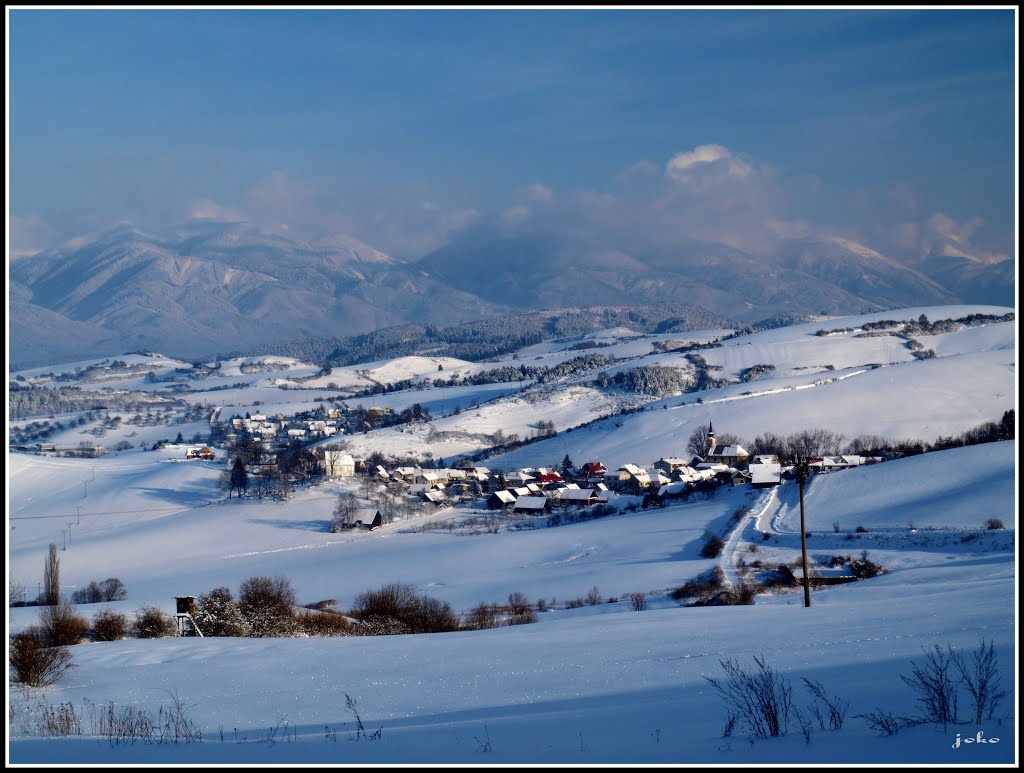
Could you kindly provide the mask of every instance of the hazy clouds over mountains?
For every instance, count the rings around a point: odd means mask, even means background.
[[[402,261],[356,239],[342,235],[305,242],[263,232],[245,223],[198,221],[154,235],[125,225],[10,264],[10,363],[25,366],[91,355],[112,355],[145,348],[188,358],[305,336],[350,335],[407,322],[450,324],[514,311],[593,305],[630,305],[682,300],[737,320],[757,320],[781,311],[822,314],[846,314],[902,306],[963,302],[1013,306],[1013,262],[989,263],[958,255],[933,255],[911,267],[850,240],[804,236],[778,237],[770,250],[753,252],[712,240],[654,238],[613,241],[615,228],[556,228],[525,215],[519,221],[497,218],[460,231],[450,243],[415,262]]]

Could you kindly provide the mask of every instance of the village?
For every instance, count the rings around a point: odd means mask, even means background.
[[[794,477],[794,465],[785,465],[777,454],[750,454],[741,444],[718,445],[712,424],[699,434],[706,447],[703,454],[660,458],[647,468],[629,462],[609,471],[601,461],[588,461],[576,467],[567,454],[558,467],[527,467],[514,470],[493,469],[479,465],[431,466],[421,463],[388,462],[378,452],[363,460],[346,452],[344,442],[318,442],[344,432],[343,412],[337,409],[323,412],[324,418],[305,418],[299,422],[257,414],[231,418],[223,443],[247,475],[264,481],[281,473],[283,456],[307,455],[306,478],[339,481],[360,476],[365,480],[363,500],[345,510],[340,528],[374,529],[390,521],[387,508],[372,507],[371,491],[383,489],[418,510],[424,507],[444,508],[461,502],[478,502],[481,508],[526,516],[543,516],[559,510],[607,507],[614,496],[641,497],[643,507],[658,506],[696,494],[711,492],[723,485],[765,488],[780,485],[785,477]],[[830,472],[883,461],[882,457],[847,454],[836,456],[810,456],[807,462],[811,472]],[[213,451],[208,447],[188,449],[188,458],[209,458]],[[240,472],[235,475],[240,495],[248,487]]]

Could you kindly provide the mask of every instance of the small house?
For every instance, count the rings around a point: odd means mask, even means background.
[[[493,510],[504,509],[515,504],[517,498],[512,491],[506,490],[496,491],[487,498],[487,508]]]
[[[543,496],[522,496],[517,499],[514,506],[514,512],[535,515],[540,515],[551,512],[551,500]]]
[[[560,507],[567,507],[571,506],[584,507],[592,505],[596,503],[597,499],[596,492],[592,489],[565,489],[561,491],[559,496],[553,500],[553,504]]]

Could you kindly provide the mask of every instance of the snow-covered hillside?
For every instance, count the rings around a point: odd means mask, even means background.
[[[976,491],[978,515],[999,517],[1014,530],[1012,443],[958,449],[814,478],[807,497],[814,528],[833,518],[866,523],[871,531],[842,544],[855,553],[865,544],[890,573],[870,580],[814,591],[811,609],[803,609],[799,593],[759,596],[753,606],[683,608],[664,592],[715,564],[697,555],[702,530],[723,528],[737,508],[754,513],[774,492],[733,489],[709,501],[619,515],[582,524],[471,536],[399,528],[346,536],[326,532],[333,492],[327,486],[282,503],[236,501],[202,505],[200,492],[212,469],[159,460],[140,467],[126,457],[98,470],[88,497],[81,499],[79,478],[90,478],[90,462],[73,459],[47,476],[34,458],[11,470],[11,503],[37,519],[11,521],[11,573],[29,582],[41,573],[46,544],[65,525],[40,516],[83,508],[69,548],[60,552],[62,582],[70,589],[112,575],[125,581],[127,600],[79,607],[88,616],[107,606],[128,613],[150,603],[171,610],[174,595],[197,594],[259,574],[291,577],[302,603],[330,597],[345,607],[358,592],[399,580],[462,609],[518,591],[559,604],[532,625],[473,632],[339,639],[164,639],[82,644],[72,649],[77,667],[51,689],[12,692],[10,761],[14,763],[513,763],[958,763],[969,754],[975,763],[1012,761],[1015,744],[1014,699],[982,725],[920,726],[885,739],[852,715],[881,708],[912,714],[914,694],[899,679],[928,646],[976,647],[981,638],[994,640],[1004,685],[1013,685],[1015,531],[963,541],[981,525],[965,511],[966,491]],[[809,702],[800,678],[814,679],[851,703],[843,730],[815,730],[808,744],[794,727],[784,738],[750,742],[741,735],[721,737],[727,711],[704,677],[722,674],[719,661],[733,657],[750,666],[761,655],[793,682],[798,704]],[[107,741],[33,738],[31,717],[41,702],[129,706],[156,711],[171,693],[183,698],[204,739],[200,745],[111,746]],[[648,592],[649,609],[637,613],[626,600],[566,610],[562,605],[597,586],[604,597]],[[789,517],[762,550],[799,548]],[[88,502],[119,489],[126,513],[96,513]],[[980,731],[1000,745],[953,750],[954,735]],[[379,740],[360,739],[345,696],[353,697],[367,732],[382,728]],[[37,607],[10,610],[15,631],[36,620]],[[888,509],[869,507],[882,486],[898,487]],[[851,512],[851,497],[865,497],[870,514]],[[786,483],[776,496],[792,503],[796,484]],[[906,532],[907,517],[919,520],[918,543]],[[953,491],[935,486],[956,469]],[[887,543],[876,541],[878,529],[892,531]]]
[[[91,459],[8,453],[8,577],[32,598],[40,591],[48,545],[57,544],[62,588],[67,594],[112,576],[125,582],[127,599],[77,607],[89,619],[105,608],[131,616],[145,605],[173,611],[176,595],[198,595],[257,576],[288,577],[302,605],[332,598],[345,611],[360,593],[399,581],[462,612],[521,593],[544,607],[533,624],[452,633],[330,638],[181,638],[83,643],[70,648],[76,666],[51,687],[9,689],[9,764],[271,764],[511,765],[1006,764],[1016,762],[1016,596],[1017,454],[1014,440],[972,445],[812,476],[804,493],[809,561],[822,568],[835,558],[867,556],[888,571],[869,579],[812,590],[809,610],[799,589],[762,587],[752,605],[684,607],[671,591],[719,567],[728,586],[751,581],[756,563],[792,565],[800,556],[800,496],[793,480],[768,489],[724,485],[715,495],[643,510],[639,497],[612,497],[615,513],[583,522],[497,521],[497,528],[459,528],[487,517],[481,501],[426,510],[371,531],[329,531],[339,493],[364,493],[361,476],[294,488],[287,499],[230,498],[219,485],[230,451],[218,446],[215,461],[184,460],[194,434],[206,439],[212,420],[245,413],[288,414],[321,406],[427,408],[428,419],[318,441],[345,444],[349,453],[455,459],[493,446],[496,433],[528,438],[550,420],[558,433],[483,460],[492,471],[600,460],[608,467],[686,455],[689,433],[707,424],[745,440],[820,426],[852,438],[865,434],[925,441],[962,432],[1016,407],[1016,322],[999,322],[915,338],[935,355],[919,359],[907,339],[888,334],[859,337],[864,324],[882,319],[937,320],[1009,309],[961,306],[893,311],[723,338],[729,331],[641,336],[624,329],[538,345],[487,364],[414,357],[332,371],[285,358],[246,358],[198,366],[144,354],[11,375],[14,384],[78,385],[91,399],[79,410],[18,417],[12,424],[27,434],[60,420],[45,439],[65,448],[98,441],[112,451]],[[920,724],[883,737],[859,715],[882,710],[909,718],[922,710],[904,677],[936,645],[969,653],[983,640],[993,642],[1005,699],[990,718],[969,722],[963,687],[959,725]],[[805,676],[850,704],[841,729],[811,723],[808,741],[794,717],[785,736],[752,740],[742,724],[724,735],[729,710],[710,683],[730,658],[750,668],[760,656],[792,684],[794,702],[807,718],[815,716]],[[202,733],[202,743],[114,744],[91,733],[89,715],[108,703],[158,715],[176,695]],[[346,373],[353,388],[531,363],[553,365],[595,352],[621,358],[602,367],[495,383],[436,386],[337,400]],[[669,396],[626,393],[613,374],[642,365],[672,365],[695,377],[701,365],[685,354],[699,354],[713,376],[738,382]],[[71,703],[85,720],[82,732],[56,739],[39,732],[44,709]],[[40,606],[9,608],[11,633],[37,623]],[[701,557],[708,531],[724,539],[721,556]],[[123,409],[116,400],[139,401],[158,394],[161,407]],[[671,348],[718,340],[716,346],[674,353]],[[772,365],[747,382],[738,379],[754,365]],[[989,744],[954,744],[981,731]],[[180,431],[185,442],[150,448]],[[646,609],[635,610],[629,594],[644,594]],[[585,340],[611,345],[572,349]],[[572,603],[596,592],[599,603]]]

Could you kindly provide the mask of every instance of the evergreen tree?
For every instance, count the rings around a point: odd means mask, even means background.
[[[240,496],[243,491],[247,489],[248,485],[248,474],[245,468],[245,465],[241,457],[236,456],[231,472],[230,482],[229,499],[230,497],[230,490],[238,491]]]
[[[566,453],[561,463],[561,472],[563,477],[567,476],[570,472],[573,466],[573,462],[569,454]]]

